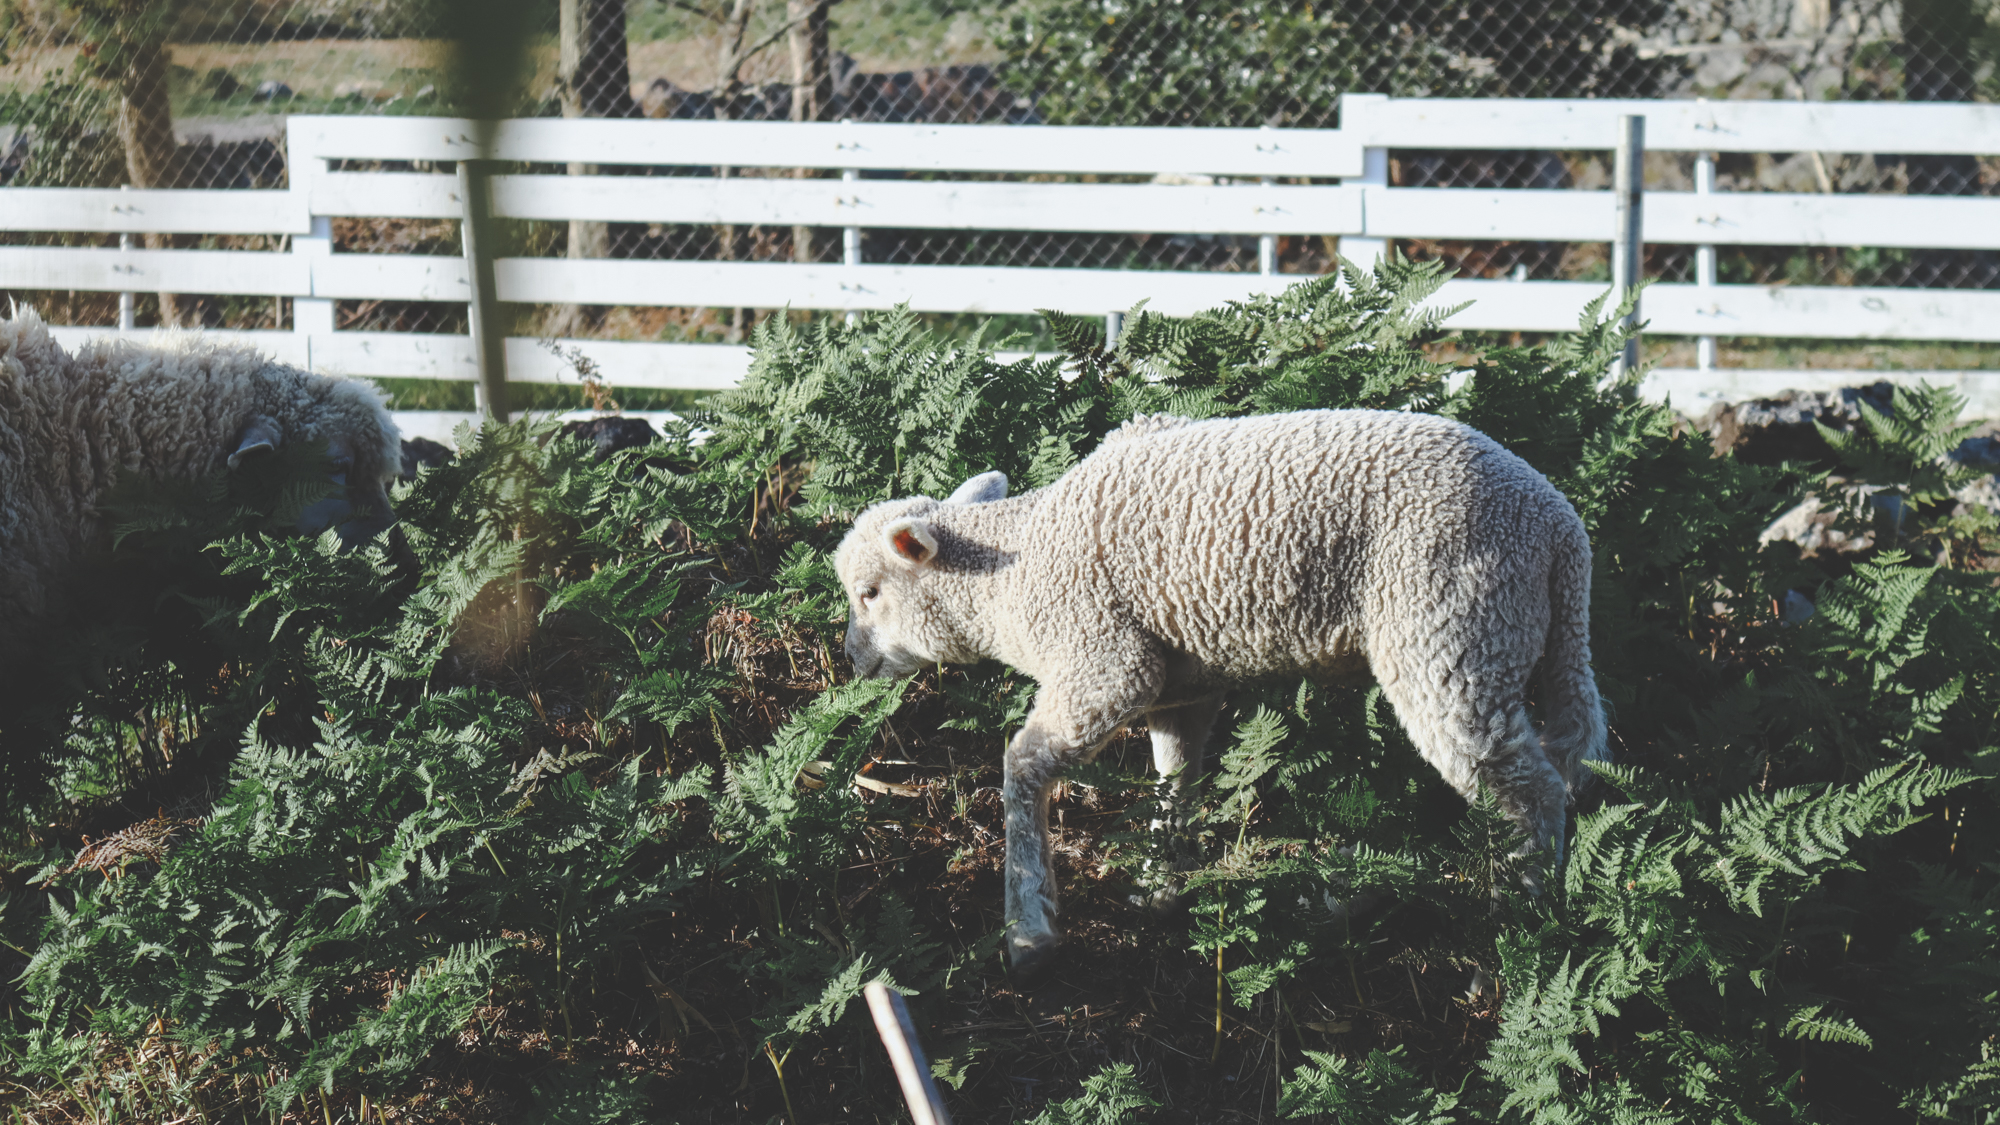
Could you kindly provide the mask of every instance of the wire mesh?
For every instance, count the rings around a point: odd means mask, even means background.
[[[284,120],[291,114],[455,114],[489,103],[520,115],[697,119],[1315,127],[1336,125],[1343,90],[1431,96],[1673,97],[2000,101],[2000,2],[1986,0],[1516,0],[352,0],[0,0],[0,185],[255,188],[285,185]],[[1257,238],[1151,231],[1106,234],[872,229],[860,239],[864,262],[1255,272]],[[576,222],[513,224],[511,254],[654,259],[839,262],[843,246],[837,228]],[[1918,154],[1771,153],[1722,156],[1719,190],[1988,195],[2000,193],[2000,161]],[[2000,288],[2000,256],[1988,251],[1721,247],[1722,282]],[[1609,184],[1607,153],[1395,151],[1389,182],[1412,187],[1594,188]],[[511,307],[514,333],[680,339],[740,339],[749,310]],[[1402,240],[1405,254],[1443,259],[1466,277],[1608,278],[1603,244]],[[138,321],[283,328],[290,313],[282,299],[142,295]],[[454,222],[370,218],[335,223],[335,253],[457,254]],[[464,308],[440,302],[340,301],[335,329],[465,332]],[[58,319],[105,324],[115,318],[115,295],[10,292]],[[1277,270],[1306,275],[1331,268],[1336,240],[1301,234],[1277,240]],[[570,166],[567,171],[628,175],[799,175],[795,170]],[[1656,153],[1648,162],[1649,187],[1687,190],[1691,157]],[[1648,276],[1691,280],[1691,247],[1651,247]],[[146,235],[147,247],[264,246],[255,236]],[[0,233],[6,243],[116,244],[101,233]],[[519,64],[507,68],[483,39],[515,31]]]

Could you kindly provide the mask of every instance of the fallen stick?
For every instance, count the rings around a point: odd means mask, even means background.
[[[878,981],[864,986],[864,992],[877,1028],[894,1068],[915,1125],[950,1125],[950,1117],[935,1086],[901,995]]]

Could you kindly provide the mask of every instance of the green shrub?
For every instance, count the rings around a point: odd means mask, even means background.
[[[114,1115],[342,1113],[372,1097],[427,1119],[611,1120],[667,1109],[684,1121],[766,1117],[890,1116],[896,1095],[856,996],[878,978],[909,992],[964,1120],[1124,1121],[1221,1108],[1334,1121],[1991,1120],[1998,1109],[1994,767],[2000,699],[1989,527],[1950,514],[1943,462],[1956,401],[1925,391],[1835,443],[1849,476],[1739,464],[1603,373],[1620,340],[1592,309],[1574,336],[1540,348],[1492,350],[1457,371],[1427,358],[1437,318],[1412,311],[1442,280],[1435,267],[1395,262],[1180,320],[1139,312],[1111,350],[1091,322],[1048,314],[1063,357],[1000,364],[989,341],[939,342],[909,314],[762,326],[751,376],[658,444],[596,463],[588,446],[514,425],[466,435],[459,459],[399,490],[400,537],[355,553],[280,533],[319,468],[306,453],[259,477],[173,488],[128,481],[114,505],[123,540],[106,573],[124,575],[145,627],[82,632],[40,705],[46,770],[17,769],[0,937],[23,958],[1,1035],[25,1095]],[[1475,424],[1531,461],[1574,500],[1596,543],[1593,646],[1619,756],[1577,818],[1565,879],[1534,901],[1510,889],[1506,822],[1449,792],[1410,746],[1378,689],[1275,683],[1239,691],[1179,845],[1144,830],[1155,788],[1121,747],[1079,774],[1068,808],[1109,846],[1106,871],[1072,867],[1065,914],[1089,975],[1134,980],[1117,1018],[1012,1007],[997,969],[992,773],[1033,686],[995,665],[849,683],[838,656],[845,605],[828,557],[859,507],[999,467],[1024,487],[1052,482],[1134,411],[1220,416],[1323,406],[1430,410]],[[1902,498],[1866,556],[1813,561],[1757,533],[1808,494],[1848,510],[1862,488]],[[1117,903],[1176,847],[1187,869],[1188,919],[1151,929]],[[1448,999],[1475,966],[1502,982],[1498,1008]],[[1776,616],[1789,590],[1818,605],[1802,626]]]

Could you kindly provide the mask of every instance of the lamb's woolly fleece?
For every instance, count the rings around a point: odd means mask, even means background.
[[[0,322],[0,661],[12,660],[30,624],[58,609],[63,568],[103,530],[95,503],[119,472],[164,477],[196,477],[224,462],[254,419],[265,419],[281,441],[335,441],[353,457],[349,486],[379,489],[400,467],[400,438],[377,390],[369,383],[315,375],[273,362],[253,350],[186,335],[153,345],[113,337],[91,342],[71,357],[54,341],[37,315],[25,309]]]
[[[1566,787],[1580,780],[1581,760],[1604,757],[1605,726],[1588,661],[1590,550],[1584,527],[1567,501],[1526,463],[1474,429],[1431,415],[1373,411],[1313,411],[1230,420],[1134,419],[1054,485],[1013,499],[961,504],[918,498],[885,502],[863,513],[836,558],[852,602],[849,648],[860,671],[896,675],[933,660],[1001,659],[1038,679],[1036,707],[1008,752],[1008,787],[1024,802],[1009,837],[1043,832],[1046,781],[1066,764],[1090,755],[1122,725],[1151,711],[1158,763],[1198,757],[1220,688],[1278,674],[1332,679],[1372,670],[1419,749],[1452,785],[1468,796],[1484,781],[1533,841],[1559,843]],[[1008,905],[1017,956],[1034,944],[1045,905],[1052,941],[1053,895],[1034,841],[1024,839],[1009,879],[1024,884]],[[1544,657],[1544,729],[1538,739],[1522,698],[1532,669]],[[890,539],[905,530],[936,552],[916,565],[901,558]],[[866,605],[854,595],[879,590]]]

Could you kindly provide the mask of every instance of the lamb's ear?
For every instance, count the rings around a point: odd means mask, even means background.
[[[236,450],[227,457],[227,464],[230,469],[235,470],[245,458],[273,452],[282,440],[277,424],[269,417],[257,416],[252,418],[243,432]]]
[[[946,504],[978,504],[1004,499],[1007,494],[1009,483],[1004,473],[995,470],[973,476],[960,485],[946,500]]]
[[[890,552],[902,561],[919,566],[929,563],[937,557],[938,545],[935,533],[927,521],[912,516],[891,521],[884,529],[884,542]]]

